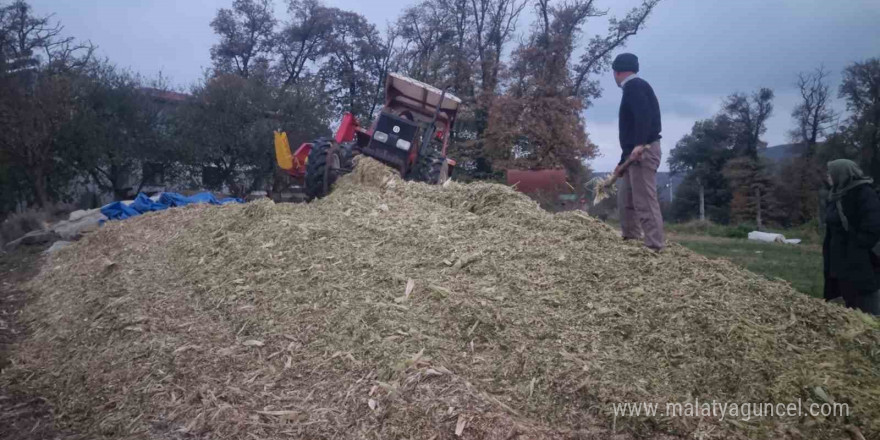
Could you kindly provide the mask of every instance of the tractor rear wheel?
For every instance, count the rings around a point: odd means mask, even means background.
[[[350,171],[352,167],[352,157],[350,151],[343,147],[333,144],[326,140],[320,140],[315,142],[308,158],[305,180],[305,190],[308,201],[327,196],[333,185],[340,176]]]
[[[448,164],[445,158],[437,151],[429,151],[424,153],[419,153],[413,172],[413,178],[414,180],[431,184],[441,184],[448,180]]]

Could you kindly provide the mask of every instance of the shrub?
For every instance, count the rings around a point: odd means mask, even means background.
[[[8,216],[0,225],[0,245],[10,242],[32,231],[46,229],[50,223],[56,222],[60,220],[66,220],[75,207],[69,204],[60,203],[53,204],[41,209],[29,209],[19,213],[14,213]]]
[[[0,241],[4,244],[14,240],[32,231],[46,228],[46,224],[50,217],[47,211],[30,209],[20,213],[15,213],[9,216],[0,226]]]

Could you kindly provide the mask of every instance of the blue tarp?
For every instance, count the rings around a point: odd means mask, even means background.
[[[101,213],[111,220],[122,220],[139,215],[147,212],[165,210],[171,207],[177,207],[197,203],[208,203],[214,205],[221,205],[229,203],[244,203],[243,199],[235,198],[226,198],[219,200],[214,197],[212,193],[204,192],[187,197],[177,193],[162,193],[158,201],[154,201],[142,193],[138,194],[133,203],[127,206],[122,202],[114,202],[101,208]]]

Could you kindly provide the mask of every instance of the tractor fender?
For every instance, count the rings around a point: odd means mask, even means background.
[[[313,143],[303,143],[293,154],[291,151],[288,138],[286,132],[275,131],[275,149],[277,165],[286,173],[296,178],[304,178],[306,171],[306,166],[309,154],[313,147]]]
[[[335,139],[336,144],[341,144],[353,141],[355,138],[356,131],[359,126],[357,120],[352,113],[346,112],[343,117],[341,124],[335,135]]]
[[[311,143],[303,143],[296,151],[293,155],[293,168],[288,172],[295,177],[304,177],[307,169],[308,157],[312,150],[314,145]]]

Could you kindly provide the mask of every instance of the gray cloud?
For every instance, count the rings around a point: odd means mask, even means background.
[[[664,115],[664,149],[668,150],[699,119],[710,117],[718,108],[723,97],[735,91],[749,92],[760,87],[772,87],[777,95],[775,116],[769,121],[766,140],[772,144],[787,142],[786,133],[791,126],[790,111],[796,103],[794,80],[798,72],[811,70],[821,63],[834,73],[831,79],[836,90],[842,68],[852,62],[880,55],[880,0],[858,0],[664,0],[651,16],[647,29],[632,40],[627,49],[640,57],[643,76],[651,82],[659,97]],[[146,2],[119,0],[30,0],[39,14],[55,12],[71,36],[91,40],[101,47],[101,53],[118,64],[150,76],[163,72],[176,84],[183,86],[196,82],[210,63],[208,50],[216,40],[208,25],[217,9],[231,5],[231,0],[153,0]],[[619,150],[616,141],[616,117],[620,93],[609,74],[601,78],[605,93],[586,113],[587,129],[592,139],[599,143],[605,156],[594,163],[595,169],[606,170],[615,163]],[[325,0],[327,4],[359,12],[383,29],[407,5],[417,0]],[[608,0],[602,3],[614,13],[621,14],[640,0]],[[588,25],[587,36],[605,29],[606,24],[600,20]],[[276,0],[276,11],[279,18],[285,14],[284,1]],[[524,30],[530,17],[524,17],[520,30]]]
[[[760,87],[771,87],[776,93],[774,116],[768,121],[768,130],[764,139],[772,145],[788,142],[787,133],[792,125],[790,114],[797,101],[797,92],[794,83],[798,72],[809,71],[822,64],[833,73],[831,79],[835,94],[843,68],[850,63],[880,55],[880,2],[873,0],[843,0],[836,2],[816,0],[674,0],[661,3],[650,19],[647,29],[634,38],[626,49],[640,56],[641,75],[651,82],[660,100],[664,120],[663,145],[666,152],[689,130],[695,120],[711,117],[719,108],[723,97],[734,92],[750,92]],[[616,143],[616,125],[589,123],[615,120],[620,95],[609,74],[601,80],[606,92],[587,112],[587,128],[593,140],[599,143],[604,156],[593,163],[595,170],[606,170],[615,164],[619,149]],[[638,2],[628,0],[614,4],[613,11],[621,11]],[[835,108],[843,110],[843,102],[835,101]]]

